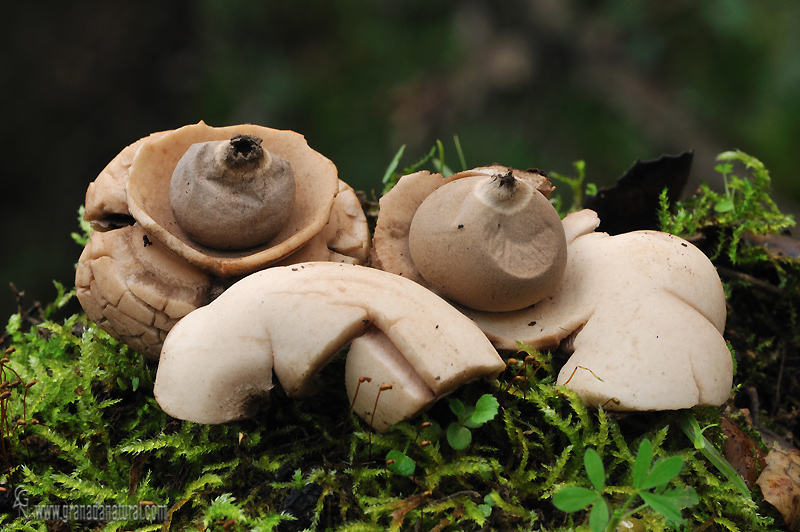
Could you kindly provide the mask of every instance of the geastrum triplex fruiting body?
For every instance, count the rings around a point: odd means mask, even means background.
[[[373,266],[414,280],[465,308],[494,312],[502,312],[523,309],[544,298],[558,286],[567,264],[567,241],[564,227],[558,214],[547,199],[552,189],[548,178],[538,171],[521,171],[497,165],[460,172],[444,180],[441,175],[419,172],[402,177],[394,188],[380,200],[380,212],[374,235],[371,261]]]
[[[294,173],[288,161],[263,149],[261,145],[262,139],[251,135],[236,134],[228,141],[212,141],[192,144],[180,159],[172,175],[169,192],[169,203],[178,225],[196,242],[209,248],[226,250],[251,248],[269,241],[286,226],[295,203],[296,187]]]
[[[251,125],[214,128],[201,123],[150,135],[124,149],[87,189],[85,217],[97,230],[82,253],[76,274],[78,296],[89,317],[109,333],[149,357],[157,359],[167,332],[187,313],[208,303],[224,287],[245,275],[273,265],[316,260],[362,263],[367,259],[369,240],[366,218],[352,189],[339,179],[333,162],[311,149],[300,134]]]
[[[662,410],[721,404],[729,397],[732,381],[732,358],[722,335],[726,317],[724,292],[716,269],[702,252],[681,238],[654,231],[638,231],[615,236],[594,232],[600,222],[594,212],[586,210],[571,214],[560,223],[562,230],[554,239],[555,230],[542,230],[544,215],[520,212],[533,232],[544,238],[535,240],[545,257],[539,261],[530,259],[537,250],[519,251],[522,241],[513,231],[503,231],[508,222],[497,225],[491,237],[483,234],[467,243],[461,241],[461,248],[480,254],[478,266],[471,262],[471,281],[478,304],[472,304],[471,294],[456,294],[426,276],[427,265],[417,267],[414,238],[424,238],[433,255],[438,251],[454,275],[462,275],[449,258],[454,254],[447,244],[427,233],[415,234],[418,213],[430,220],[427,204],[443,205],[439,196],[455,189],[457,208],[441,209],[445,223],[455,224],[455,231],[477,221],[488,226],[486,213],[474,218],[453,183],[475,179],[470,171],[444,179],[440,175],[420,172],[403,177],[383,199],[373,241],[372,264],[421,283],[450,298],[458,309],[476,322],[499,350],[517,351],[517,341],[541,349],[567,348],[571,356],[561,370],[557,382],[576,390],[587,404],[620,410]],[[568,257],[558,275],[552,275],[526,304],[510,308],[485,306],[486,292],[497,289],[492,282],[480,281],[480,272],[498,276],[492,268],[503,261],[484,257],[517,257],[517,269],[529,263],[533,272],[544,271],[537,265],[560,255],[549,246],[563,243]],[[494,178],[501,179],[509,170],[493,166]],[[550,193],[549,180],[538,188],[542,194]]]
[[[662,410],[688,408],[696,405],[715,406],[724,403],[730,394],[733,371],[731,354],[722,335],[726,319],[725,295],[716,269],[704,254],[689,242],[670,234],[653,231],[636,231],[613,236],[593,231],[600,222],[593,211],[584,210],[567,216],[563,223],[570,235],[569,260],[562,282],[551,295],[532,307],[509,313],[464,312],[478,324],[500,349],[514,349],[517,341],[542,349],[556,349],[562,344],[571,355],[560,371],[557,382],[576,390],[587,404],[611,410]]]
[[[565,235],[559,216],[544,195],[526,182],[515,177],[510,169],[504,174],[470,176],[455,180],[434,191],[418,208],[409,227],[409,251],[416,268],[435,291],[467,307],[489,311],[504,311],[524,308],[542,299],[558,284],[566,266],[567,250]]]

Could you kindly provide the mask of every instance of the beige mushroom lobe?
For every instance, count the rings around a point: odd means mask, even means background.
[[[435,393],[426,384],[385,333],[376,328],[372,328],[352,341],[347,356],[345,370],[345,380],[348,394],[354,413],[369,421],[374,428],[382,433],[408,416],[408,412],[421,412],[433,404],[437,398]]]
[[[268,241],[281,231],[288,221],[295,198],[295,181],[291,165],[284,159],[261,148],[261,138],[253,135],[236,134],[228,141],[212,141],[193,144],[180,159],[172,175],[169,192],[169,202],[179,226],[196,242],[215,249],[244,249],[260,245]]]
[[[355,340],[354,359],[347,374],[374,378],[374,382],[392,384],[398,393],[388,392],[381,400],[382,413],[375,418],[375,429],[386,430],[390,424],[410,417],[462,384],[483,376],[495,376],[506,366],[479,328],[445,301],[412,281],[375,269],[343,263],[315,262],[271,268],[250,275],[233,285],[209,305],[187,315],[172,330],[164,343],[153,393],[159,404],[169,415],[203,423],[220,423],[250,415],[252,400],[265,394],[271,385],[272,369],[288,397],[305,397],[319,390],[316,376],[325,364],[350,341],[371,329],[380,331],[375,341]],[[360,406],[356,412],[371,423],[373,416]],[[368,389],[362,399],[370,397]]]
[[[676,236],[652,231],[638,231],[614,236],[592,232],[599,221],[593,211],[583,210],[564,218],[565,231],[570,235],[569,261],[563,278],[556,291],[535,306],[517,311],[497,313],[461,309],[478,324],[498,349],[517,351],[517,341],[539,349],[556,349],[566,341],[571,341],[571,356],[560,371],[557,382],[576,390],[587,404],[615,410],[659,410],[688,408],[698,405],[719,405],[728,398],[732,379],[732,360],[723,336],[726,314],[724,291],[714,266],[700,250]]]

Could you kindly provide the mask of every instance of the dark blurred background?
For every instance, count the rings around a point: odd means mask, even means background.
[[[310,145],[334,161],[342,178],[358,189],[380,191],[380,179],[399,146],[407,145],[403,165],[417,160],[438,139],[443,140],[451,166],[458,167],[452,139],[457,133],[470,167],[493,162],[571,174],[573,160],[586,160],[588,182],[609,185],[636,160],[695,149],[693,180],[715,180],[714,157],[721,151],[739,148],[761,159],[770,168],[779,199],[791,212],[800,195],[797,149],[800,144],[800,7],[798,0],[727,0],[655,2],[640,0],[577,1],[573,0],[362,1],[140,0],[133,2],[41,1],[6,4],[2,18],[2,163],[3,248],[0,279],[0,308],[4,317],[17,309],[9,281],[26,292],[26,301],[54,299],[53,279],[71,287],[80,247],[71,240],[87,185],[122,148],[148,133],[202,121],[217,126],[248,122],[304,133]]]

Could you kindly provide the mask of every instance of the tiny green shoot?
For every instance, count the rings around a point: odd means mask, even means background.
[[[693,443],[695,449],[701,452],[745,497],[750,497],[750,492],[742,478],[729,462],[724,458],[704,435],[704,431],[715,425],[711,425],[701,428],[695,416],[687,411],[680,416],[678,422],[684,432]]]
[[[453,175],[453,171],[446,165],[445,160],[445,156],[443,143],[439,139],[436,142],[436,148],[438,153],[438,157],[433,159],[433,164],[436,171],[440,173],[445,177],[449,177]]]
[[[386,185],[390,183],[393,177],[401,159],[407,145],[402,145],[393,158],[386,170],[382,179],[382,183]]]
[[[72,232],[71,237],[78,245],[83,246],[87,244],[93,230],[89,222],[84,219],[85,207],[81,206],[78,211],[78,220],[80,232]]]
[[[459,159],[459,162],[461,166],[461,170],[464,171],[468,170],[466,161],[460,142],[458,135],[454,135],[454,142]]]
[[[728,183],[728,176],[733,170],[733,164],[729,162],[728,163],[720,164],[715,167],[716,171],[722,174],[725,192],[725,197],[716,202],[715,207],[714,207],[717,212],[722,213],[728,212],[734,210],[735,206],[733,200],[731,188]]]
[[[580,209],[585,195],[597,195],[597,186],[593,183],[585,183],[586,174],[585,173],[586,165],[584,160],[579,160],[572,163],[577,173],[577,177],[570,177],[554,172],[550,172],[549,176],[567,185],[572,193],[573,200],[569,213]]]
[[[440,173],[445,177],[450,177],[455,172],[445,163],[445,155],[444,144],[438,140],[424,156],[414,163],[398,170],[403,155],[405,151],[406,145],[401,146],[394,156],[383,175],[382,182],[384,186],[382,193],[384,195],[393,188],[401,177],[415,172],[421,170],[424,166],[430,162],[433,171]],[[460,164],[463,170],[467,170],[466,162],[462,148],[458,136],[454,135],[454,143]]]
[[[489,394],[485,394],[479,398],[474,407],[470,406],[466,406],[459,400],[454,398],[449,401],[449,405],[452,412],[456,415],[458,419],[450,424],[446,430],[446,438],[451,447],[456,450],[462,450],[468,447],[472,440],[472,434],[470,429],[477,428],[491,420],[498,414],[499,404],[495,397]]]

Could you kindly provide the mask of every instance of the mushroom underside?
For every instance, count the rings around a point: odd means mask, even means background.
[[[589,320],[579,328],[573,342],[574,351],[559,372],[557,383],[575,389],[587,404],[609,410],[675,410],[697,406],[716,406],[727,400],[731,388],[732,362],[726,343],[714,326],[697,311],[678,298],[667,294],[651,294],[640,301],[641,309],[657,306],[659,313],[644,312],[634,306],[610,308],[599,306]],[[620,323],[627,323],[621,330]]]

